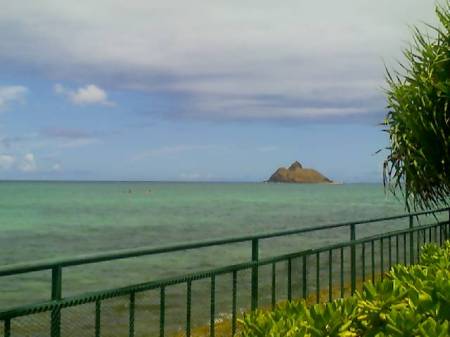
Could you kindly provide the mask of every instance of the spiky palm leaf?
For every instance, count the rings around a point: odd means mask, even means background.
[[[385,121],[390,140],[390,152],[385,162],[384,169],[384,183],[395,193],[402,192],[405,198],[407,208],[425,208],[434,207],[449,203],[450,189],[450,115],[449,108],[450,86],[450,1],[448,0],[445,6],[437,6],[436,13],[441,24],[440,28],[434,28],[434,37],[427,36],[415,28],[414,33],[414,42],[410,49],[405,50],[406,64],[402,65],[403,73],[386,71],[388,110]]]

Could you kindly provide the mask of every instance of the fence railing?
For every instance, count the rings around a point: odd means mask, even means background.
[[[193,283],[202,280],[209,280],[209,289],[203,289],[209,295],[209,335],[215,337],[218,314],[216,307],[216,278],[225,275],[230,275],[231,309],[226,318],[229,322],[229,335],[235,335],[237,328],[237,318],[242,308],[238,308],[238,274],[245,271],[250,272],[249,284],[243,286],[250,289],[250,310],[258,309],[260,298],[269,298],[271,307],[281,300],[276,292],[280,282],[277,268],[280,263],[285,264],[286,300],[301,297],[318,302],[343,296],[347,293],[353,293],[361,282],[383,277],[383,272],[396,263],[412,264],[418,261],[420,246],[427,242],[441,243],[449,237],[450,223],[450,208],[358,221],[280,231],[262,234],[160,247],[145,247],[136,249],[122,250],[87,256],[33,263],[0,266],[0,278],[40,271],[51,271],[51,298],[47,301],[27,304],[0,312],[0,336],[6,337],[43,336],[59,337],[71,335],[103,337],[116,336],[149,336],[155,333],[161,337],[166,336],[166,294],[170,287],[184,285],[185,289],[183,305],[185,309],[182,330],[176,333],[190,337],[193,333],[192,318]],[[63,273],[66,268],[115,260],[200,249],[208,247],[228,245],[246,242],[251,243],[251,259],[245,262],[208,270],[111,289],[90,292],[72,296],[63,297]],[[259,242],[263,240],[328,230],[336,228],[348,228],[348,241],[313,249],[309,249],[267,258],[260,258]],[[142,326],[141,332],[137,331],[137,295],[151,290],[159,292],[158,310],[159,324],[158,330],[139,321]],[[126,331],[119,332],[114,327],[117,322],[115,318],[105,320],[102,314],[106,301],[115,298],[125,298],[127,311],[126,327]],[[408,228],[357,238],[356,230],[359,225],[395,221],[401,219],[408,220]],[[78,325],[70,334],[61,318],[68,309],[90,304],[89,312],[77,319],[84,321],[82,326]],[[419,225],[415,219],[432,214],[433,223]],[[17,323],[22,317],[34,317],[39,314],[39,321]],[[260,272],[262,267],[269,267],[269,277],[261,281]],[[294,261],[301,267],[297,273],[293,271]],[[265,288],[271,290],[261,294],[259,290]],[[294,290],[298,293],[295,297]]]

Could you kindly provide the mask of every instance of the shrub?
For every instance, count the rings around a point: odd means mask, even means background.
[[[363,285],[363,290],[348,298],[336,300],[330,303],[318,304],[308,307],[304,300],[295,302],[289,302],[281,304],[272,311],[258,310],[245,316],[240,322],[241,326],[241,337],[300,337],[304,336],[313,337],[332,336],[347,337],[365,336],[369,337],[396,336],[450,336],[449,322],[450,318],[450,244],[448,241],[442,248],[429,244],[423,246],[421,255],[420,264],[408,266],[398,265],[392,267],[383,280],[375,283],[368,282]]]

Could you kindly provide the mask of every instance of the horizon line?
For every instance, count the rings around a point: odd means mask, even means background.
[[[339,185],[346,184],[344,185],[353,184],[384,184],[381,182],[368,181],[348,182],[342,181],[340,182],[327,184],[321,183],[289,183],[273,182],[269,182],[265,180],[151,180],[141,179],[143,180],[135,179],[0,179],[0,183],[9,182],[135,182],[158,183],[235,183],[253,183],[257,184],[261,183],[265,184],[298,185]]]

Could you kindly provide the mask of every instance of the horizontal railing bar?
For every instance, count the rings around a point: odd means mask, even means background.
[[[450,210],[450,208],[437,209],[437,210],[412,213],[388,217],[326,225],[288,230],[231,238],[216,240],[195,242],[184,244],[160,247],[145,247],[130,249],[112,251],[99,254],[80,256],[74,258],[49,260],[9,265],[4,266],[0,268],[0,276],[7,276],[39,271],[48,270],[57,267],[65,267],[96,263],[128,258],[159,254],[172,252],[189,250],[250,241],[257,239],[267,239],[271,238],[331,229],[355,225],[365,224],[384,221],[388,221],[415,216],[438,213]]]
[[[266,258],[254,261],[231,265],[210,270],[193,273],[171,278],[147,282],[119,288],[87,293],[70,297],[64,298],[58,301],[47,301],[15,308],[0,313],[0,320],[4,320],[26,315],[49,311],[55,308],[63,308],[90,303],[115,297],[127,295],[160,288],[208,278],[219,275],[250,269],[255,266],[263,266],[291,259],[314,255],[323,252],[343,248],[368,242],[378,239],[405,233],[409,233],[430,228],[436,227],[450,223],[450,221],[443,221],[441,222],[409,228],[402,230],[394,231],[360,239],[331,245],[324,247],[313,249]]]
[[[209,278],[213,275],[220,275],[242,270],[249,269],[253,266],[259,263],[258,262],[249,262],[228,266],[207,271],[202,271],[173,278],[152,281],[134,285],[107,290],[91,292],[79,295],[64,298],[59,301],[46,301],[34,304],[17,307],[0,313],[0,320],[4,320],[8,318],[12,318],[40,312],[49,311],[56,307],[64,308],[94,302],[98,300],[103,300],[115,297],[128,295],[131,293],[137,293],[141,292],[179,284]]]
[[[444,221],[431,224],[418,226],[401,230],[393,231],[375,235],[366,237],[352,241],[342,242],[318,248],[306,250],[301,252],[292,253],[264,259],[259,260],[259,265],[263,265],[275,262],[279,262],[285,260],[289,258],[296,258],[300,257],[304,255],[311,255],[337,249],[349,247],[353,245],[357,245],[365,243],[390,236],[400,235],[400,234],[413,232],[425,229],[436,227],[447,224],[450,224],[450,221]]]
[[[440,226],[441,225],[450,224],[450,221],[441,221],[433,224],[425,225],[418,226],[401,230],[386,232],[381,234],[377,234],[372,236],[368,236],[363,238],[352,241],[342,242],[310,250],[311,254],[318,253],[327,251],[331,249],[338,249],[342,247],[346,248],[347,247],[364,243],[368,242],[382,238],[386,238],[390,236],[400,235],[400,234],[413,232],[421,230]]]

